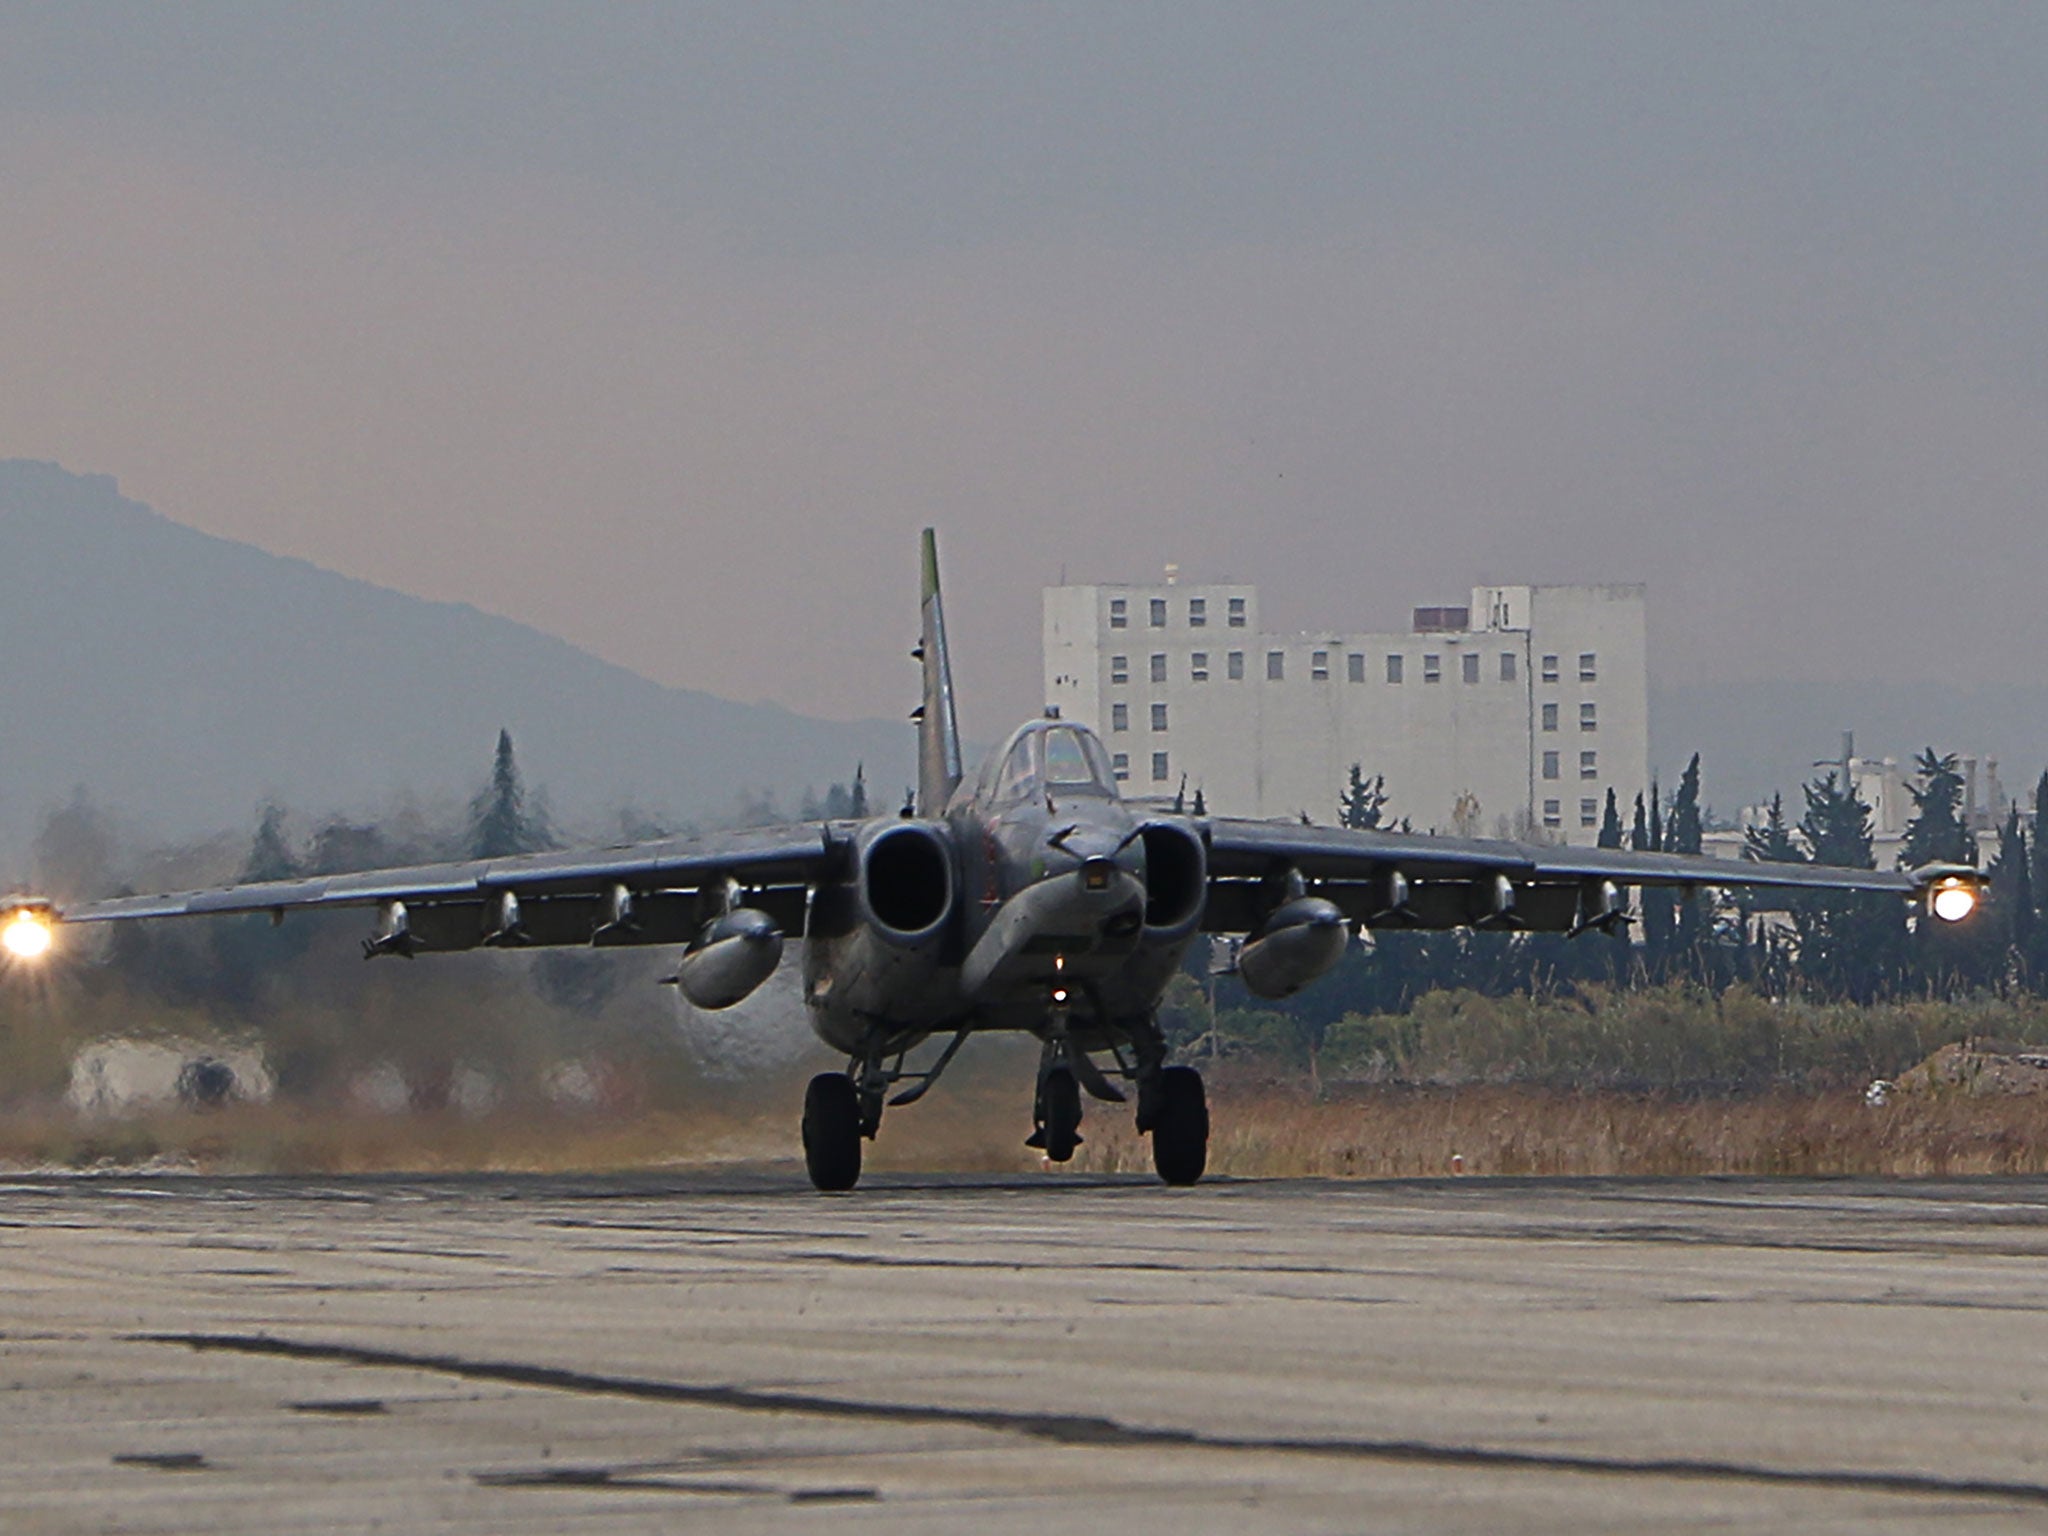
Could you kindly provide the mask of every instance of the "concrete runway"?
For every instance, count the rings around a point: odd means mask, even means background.
[[[11,1179],[0,1184],[0,1530],[51,1531],[533,1530],[1245,1531],[2044,1530],[2048,1514],[2048,1181],[1667,1181],[1219,1182],[1172,1192],[1144,1180],[875,1178],[850,1197],[818,1197],[794,1167],[709,1175],[396,1179]]]

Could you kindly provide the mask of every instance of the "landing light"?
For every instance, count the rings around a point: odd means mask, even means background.
[[[54,938],[49,918],[35,911],[19,910],[6,919],[0,930],[0,946],[9,954],[21,960],[37,960],[47,954],[53,946]]]
[[[1934,887],[1930,899],[1930,908],[1936,918],[1949,923],[1960,922],[1972,913],[1977,903],[1977,893],[1969,883],[1957,877],[1948,877]]]

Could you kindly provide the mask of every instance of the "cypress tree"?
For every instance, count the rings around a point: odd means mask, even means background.
[[[2037,913],[2041,911],[2040,903],[2048,902],[2048,839],[2044,839],[2044,819],[2048,819],[2048,771],[2044,771],[2036,786],[2030,841],[2032,860],[2032,886],[2037,900]]]
[[[1624,845],[1624,831],[1619,813],[1615,789],[1611,785],[1606,792],[1604,812],[1597,843],[1600,848],[1620,850]]]
[[[2001,831],[1998,852],[1990,871],[1992,905],[2008,952],[2006,961],[2025,975],[2033,968],[2037,916],[2031,872],[2032,859],[2018,805],[2015,801]]]

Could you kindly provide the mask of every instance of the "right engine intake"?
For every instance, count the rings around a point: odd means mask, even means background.
[[[951,850],[941,831],[927,822],[901,822],[883,827],[864,838],[859,850],[857,889],[863,917],[870,929],[893,945],[917,948],[938,936],[954,907],[954,877]]]

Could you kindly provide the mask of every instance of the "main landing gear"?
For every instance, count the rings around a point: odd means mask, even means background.
[[[821,1073],[808,1084],[801,1128],[806,1167],[814,1186],[821,1191],[842,1192],[854,1188],[862,1172],[863,1144],[879,1127],[887,1087],[908,1077],[915,1085],[887,1102],[906,1105],[922,1095],[956,1053],[965,1035],[964,1030],[926,1072],[905,1072],[900,1055],[891,1067],[878,1051],[854,1058],[850,1071]],[[1210,1124],[1203,1081],[1194,1067],[1165,1064],[1166,1045],[1157,1028],[1147,1023],[1129,1031],[1133,1060],[1117,1048],[1112,1072],[1137,1085],[1136,1128],[1151,1138],[1154,1167],[1165,1184],[1193,1185],[1205,1172]],[[1070,1162],[1079,1146],[1084,1094],[1109,1103],[1125,1102],[1125,1093],[1059,1028],[1046,1040],[1039,1067],[1033,1132],[1026,1142],[1056,1164]]]
[[[853,1189],[861,1173],[863,1131],[860,1095],[852,1078],[841,1071],[817,1074],[807,1087],[801,1130],[807,1171],[815,1187],[820,1191],[839,1192]]]

